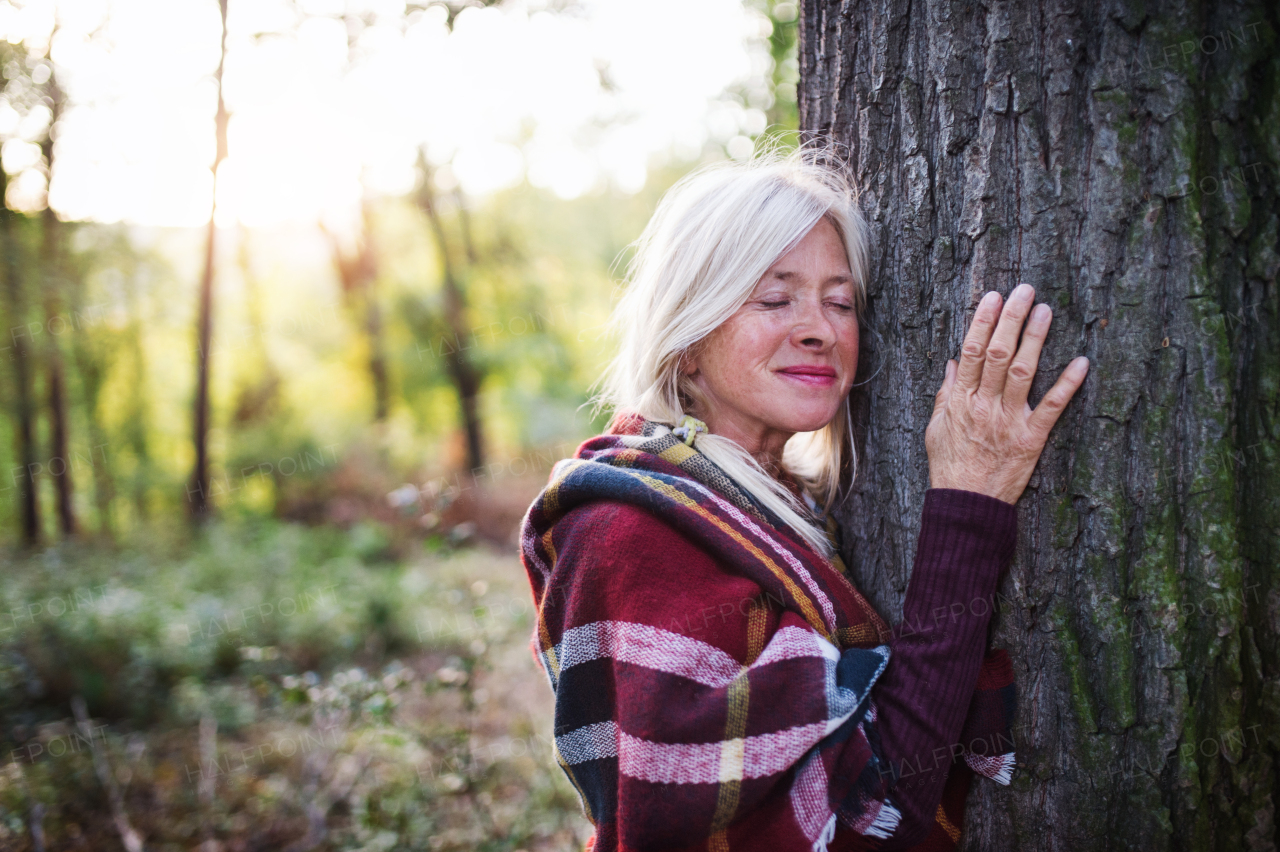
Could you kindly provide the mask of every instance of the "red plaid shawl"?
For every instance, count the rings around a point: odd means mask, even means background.
[[[838,558],[834,566],[665,425],[621,415],[606,433],[581,444],[575,458],[560,461],[522,522],[522,555],[538,614],[531,647],[555,694],[555,753],[596,829],[590,849],[603,850],[809,850],[879,848],[900,824],[892,787],[900,771],[881,754],[871,689],[890,659],[890,628],[848,580]],[[984,663],[962,739],[1011,743],[1012,671],[1002,650]],[[953,762],[933,832],[914,849],[950,849],[956,844],[972,769],[1007,784],[1013,754],[978,755],[958,746],[967,763]]]

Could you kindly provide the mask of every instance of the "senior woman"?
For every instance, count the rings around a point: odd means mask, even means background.
[[[810,152],[700,168],[667,192],[640,240],[614,320],[622,338],[599,399],[615,412],[608,429],[559,463],[522,524],[522,555],[538,613],[531,646],[555,693],[555,754],[594,826],[593,850],[723,850],[950,849],[960,837],[965,795],[975,772],[1007,785],[1012,769],[1013,673],[1005,651],[985,652],[989,601],[1016,545],[1016,504],[1054,423],[1085,377],[1088,359],[1076,358],[1033,411],[1026,400],[1051,317],[1024,283],[1005,302],[993,291],[980,301],[957,363],[949,360],[925,437],[931,477],[902,625],[892,630],[854,587],[840,560],[831,510],[847,492],[856,470],[849,397],[855,374],[868,261],[864,228],[847,181]]]

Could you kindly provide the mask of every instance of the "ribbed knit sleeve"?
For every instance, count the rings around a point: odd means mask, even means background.
[[[993,497],[957,489],[931,489],[926,492],[916,556],[905,599],[903,621],[893,629],[891,660],[872,693],[879,711],[882,748],[898,779],[892,792],[904,816],[899,835],[882,849],[904,849],[924,839],[932,826],[983,659],[997,585],[1014,552],[1017,538],[1017,514],[1015,506]]]

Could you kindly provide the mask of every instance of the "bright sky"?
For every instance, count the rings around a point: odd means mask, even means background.
[[[363,193],[403,193],[412,188],[418,145],[425,143],[432,162],[445,165],[438,179],[478,195],[527,179],[570,199],[608,181],[623,191],[637,191],[656,156],[696,156],[708,139],[725,144],[737,157],[751,150],[748,138],[766,129],[769,21],[737,0],[582,0],[572,11],[549,13],[538,0],[514,0],[499,8],[463,10],[450,34],[439,6],[407,15],[401,0],[230,0],[225,95],[230,112],[229,157],[219,174],[219,224],[269,225],[347,218]],[[39,46],[59,24],[49,49],[69,105],[56,134],[55,172],[49,200],[64,218],[186,227],[208,221],[219,22],[216,0],[12,0],[0,3],[0,38]],[[17,178],[10,197],[24,206],[42,203],[44,180],[33,168],[48,111],[24,116],[0,99],[4,167]],[[348,50],[348,31],[339,17],[345,6],[372,19]]]

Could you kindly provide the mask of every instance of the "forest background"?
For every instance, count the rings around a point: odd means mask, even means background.
[[[627,255],[662,191],[698,162],[749,155],[764,133],[787,144],[796,130],[796,5],[771,0],[478,2],[474,0],[12,0],[0,4],[0,198],[0,402],[0,849],[563,849],[584,842],[590,828],[549,751],[551,694],[529,655],[530,599],[512,536],[552,464],[601,427],[583,406],[610,348],[603,329]]]

